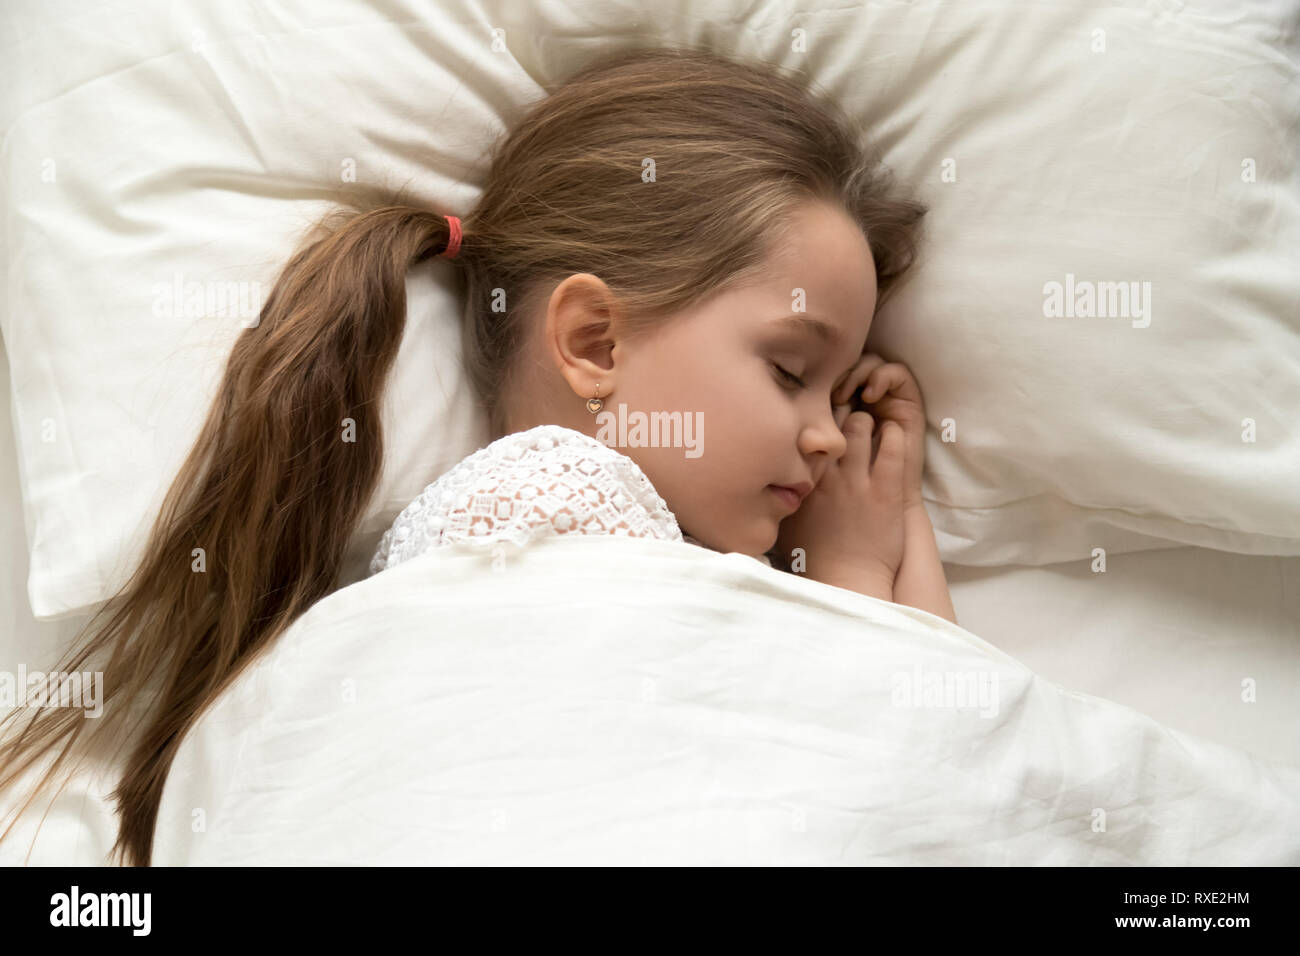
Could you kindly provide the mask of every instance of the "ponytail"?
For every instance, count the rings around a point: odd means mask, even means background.
[[[214,402],[192,450],[169,489],[138,566],[124,587],[96,612],[82,633],[95,634],[79,651],[70,652],[60,671],[77,672],[89,662],[102,662],[106,707],[89,731],[82,710],[38,707],[21,733],[0,743],[0,791],[62,742],[62,750],[18,816],[53,778],[84,732],[91,738],[82,755],[103,738],[131,745],[114,798],[120,821],[114,849],[127,865],[149,865],[156,822],[167,774],[186,731],[247,665],[309,607],[336,587],[348,543],[380,478],[383,456],[380,409],[383,388],[402,340],[406,310],[405,277],[410,266],[446,250],[451,231],[445,216],[411,207],[391,205],[366,212],[334,214],[321,223],[327,234],[296,251],[275,283],[255,325],[241,333],[234,343]],[[125,728],[133,714],[138,738]]]

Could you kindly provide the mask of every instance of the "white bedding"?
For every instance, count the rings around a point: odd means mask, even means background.
[[[946,568],[960,622],[1031,667],[1037,673],[1076,689],[1120,701],[1171,726],[1258,755],[1300,766],[1300,640],[1295,629],[1300,559],[1236,555],[1192,547],[1130,555],[1101,579],[1079,564],[1036,568]],[[9,427],[8,382],[0,388],[0,569],[0,668],[49,666],[74,635],[83,617],[38,622],[26,601],[27,561],[12,433]],[[104,862],[117,832],[107,794],[117,782],[108,771],[95,776],[94,767],[63,791],[37,833],[41,811],[23,818],[13,840],[0,844],[0,864],[28,862],[38,865],[96,865]],[[1155,725],[1121,708],[1093,701],[1103,716],[1123,713],[1139,735],[1169,741]],[[1247,706],[1228,690],[1242,675],[1263,675],[1258,702]],[[219,788],[219,765],[194,770],[186,785],[210,793]],[[339,856],[358,851],[350,862],[367,858],[369,848],[351,839],[356,830],[350,822],[325,842],[349,841]],[[1224,766],[1220,750],[1197,743],[1196,755],[1212,755],[1197,773],[1206,778]],[[331,766],[313,785],[317,797],[336,775]],[[169,814],[180,814],[181,792],[171,789]],[[378,740],[393,740],[393,728],[386,725],[377,730]],[[174,853],[178,837],[160,843],[161,853]],[[248,717],[255,722],[274,720],[269,713]],[[1299,827],[1294,811],[1280,821]],[[14,794],[5,794],[0,803],[10,807]],[[8,375],[7,365],[0,361],[0,379]],[[934,852],[940,855],[944,842],[936,838]],[[425,819],[427,807],[410,818]],[[471,756],[467,770],[481,762]]]
[[[959,622],[1047,679],[1130,706],[1169,726],[1300,767],[1300,559],[1236,554],[1182,546],[1110,557],[1106,573],[1095,573],[1087,560],[1036,568],[1012,566],[991,569],[945,566]]]
[[[1300,865],[1300,770],[1171,730],[1130,709],[1047,682],[981,639],[935,616],[771,570],[750,558],[649,539],[566,535],[494,555],[458,543],[344,588],[313,607],[220,701],[185,740],[170,775],[159,818],[154,863],[166,865],[654,863]],[[971,678],[980,694],[968,700],[928,696],[937,680]]]

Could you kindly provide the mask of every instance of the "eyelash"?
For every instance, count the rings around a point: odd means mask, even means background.
[[[791,382],[801,388],[807,388],[806,383],[801,379],[786,370],[773,362],[772,367],[776,369],[787,381]]]

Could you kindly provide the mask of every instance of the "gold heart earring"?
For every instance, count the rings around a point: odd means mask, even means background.
[[[598,397],[600,385],[597,384],[596,389],[597,397],[594,397],[588,400],[586,404],[589,411],[594,414],[600,411],[603,406],[602,400]]]

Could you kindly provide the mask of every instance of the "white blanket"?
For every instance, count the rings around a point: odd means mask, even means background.
[[[1300,771],[1171,730],[1136,711],[1048,683],[976,636],[933,615],[774,571],[747,557],[657,540],[564,536],[516,550],[464,543],[419,557],[333,594],[310,610],[223,696],[185,740],[167,783],[155,843],[155,864],[964,864],[1300,864]]]

